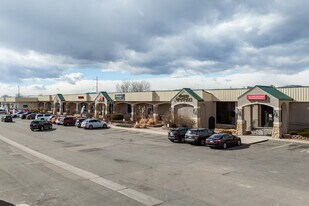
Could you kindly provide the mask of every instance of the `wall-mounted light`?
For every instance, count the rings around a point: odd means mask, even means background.
[[[236,114],[238,115],[242,115],[242,109],[236,108],[235,111]]]
[[[196,108],[194,108],[193,111],[194,114],[196,115],[198,111],[198,109]]]
[[[277,110],[273,110],[273,115],[276,117],[278,117],[279,114]]]

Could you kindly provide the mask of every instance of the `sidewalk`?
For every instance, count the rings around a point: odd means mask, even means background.
[[[109,126],[112,128],[114,128],[124,130],[133,131],[137,132],[148,133],[154,134],[163,135],[167,136],[168,130],[165,130],[165,131],[161,128],[153,128],[141,129],[131,128],[121,127],[115,126],[110,124]],[[272,138],[269,136],[238,136],[241,137],[243,145],[244,144],[254,144],[264,142],[269,140]]]
[[[241,139],[243,144],[254,144],[258,143],[265,142],[272,139],[270,136],[261,136],[245,135],[241,135],[239,136]]]

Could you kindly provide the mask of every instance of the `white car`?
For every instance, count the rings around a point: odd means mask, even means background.
[[[35,120],[42,120],[49,121],[51,116],[53,115],[49,114],[37,114],[35,118]]]
[[[62,124],[65,117],[58,117],[55,122],[55,124],[59,125]]]
[[[84,120],[81,124],[81,128],[89,129],[98,128],[107,128],[107,123],[96,119],[88,119]]]

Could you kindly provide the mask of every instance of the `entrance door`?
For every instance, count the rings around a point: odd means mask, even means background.
[[[261,108],[261,126],[264,127],[273,127],[274,116],[273,115],[273,108],[265,105],[262,105]]]
[[[215,119],[212,115],[209,119],[209,129],[213,130],[214,128],[215,130]]]

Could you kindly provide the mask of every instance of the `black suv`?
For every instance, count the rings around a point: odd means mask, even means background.
[[[21,117],[21,119],[26,119],[27,115],[34,113],[32,112],[25,112],[27,113],[23,113]]]
[[[52,128],[52,123],[48,121],[42,120],[35,120],[30,123],[30,128],[33,132],[35,129],[43,131],[44,130],[51,130]]]
[[[12,116],[10,115],[6,115],[1,117],[1,122],[13,122]]]
[[[168,133],[168,139],[172,142],[176,141],[175,140],[179,142],[180,143],[185,143],[185,135],[188,130],[187,128],[171,128],[169,132]]]
[[[198,144],[204,146],[205,144],[205,140],[213,134],[215,133],[211,130],[206,128],[198,128],[196,129],[189,129],[185,135],[185,140],[187,143],[194,144]]]

